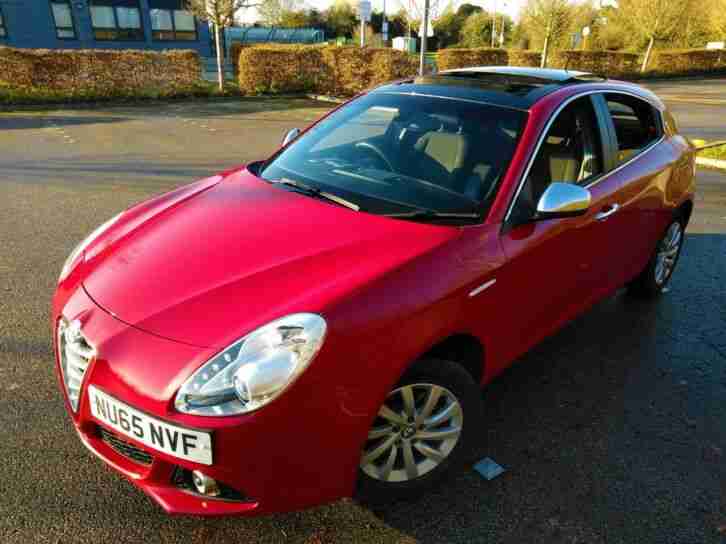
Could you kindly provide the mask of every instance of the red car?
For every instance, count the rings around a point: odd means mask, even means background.
[[[72,252],[62,270],[52,310],[58,374],[68,410],[83,444],[171,513],[209,515],[265,513],[298,509],[353,495],[375,499],[419,494],[470,458],[470,447],[487,422],[480,414],[481,389],[519,356],[600,299],[623,287],[648,296],[662,294],[677,263],[694,200],[694,153],[662,102],[645,88],[577,72],[508,68],[475,68],[388,84],[354,98],[301,133],[293,130],[272,157],[211,177],[132,207],[98,228]]]

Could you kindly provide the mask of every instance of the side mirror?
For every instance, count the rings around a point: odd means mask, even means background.
[[[298,128],[293,128],[286,133],[282,141],[282,146],[284,147],[288,145],[288,144],[298,137],[301,132],[302,131]]]
[[[591,194],[589,190],[574,184],[558,182],[552,182],[541,196],[537,205],[536,214],[536,219],[547,219],[577,216],[586,213],[590,206],[591,200]]]

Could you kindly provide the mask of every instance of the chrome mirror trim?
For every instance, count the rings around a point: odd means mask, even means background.
[[[282,141],[282,146],[284,147],[288,145],[288,144],[298,137],[301,132],[301,129],[297,128],[293,128],[288,131],[285,135]]]
[[[589,190],[580,186],[574,184],[558,182],[552,182],[541,196],[537,205],[536,216],[539,219],[547,219],[557,217],[564,217],[584,214],[589,209],[591,202],[591,194]]]

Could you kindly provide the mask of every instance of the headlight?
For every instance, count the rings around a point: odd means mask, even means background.
[[[84,251],[92,242],[119,219],[124,214],[121,212],[98,227],[75,247],[65,261],[58,280],[59,283],[65,279],[75,267]]]
[[[326,321],[317,314],[302,313],[287,316],[272,322],[250,333],[224,350],[202,366],[180,388],[175,403],[177,410],[184,413],[208,416],[225,416],[251,412],[271,402],[296,380],[312,361],[322,345],[326,332]]]

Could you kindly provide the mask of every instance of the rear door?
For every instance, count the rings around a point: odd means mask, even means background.
[[[622,285],[640,272],[647,263],[670,218],[662,203],[668,199],[664,192],[673,167],[675,157],[669,145],[660,145],[665,138],[659,111],[645,100],[632,95],[618,92],[608,92],[600,95],[606,114],[613,150],[613,170],[609,177],[621,186],[620,192],[618,218],[613,224],[617,231],[615,235],[620,239],[619,252],[616,261],[617,281]]]

